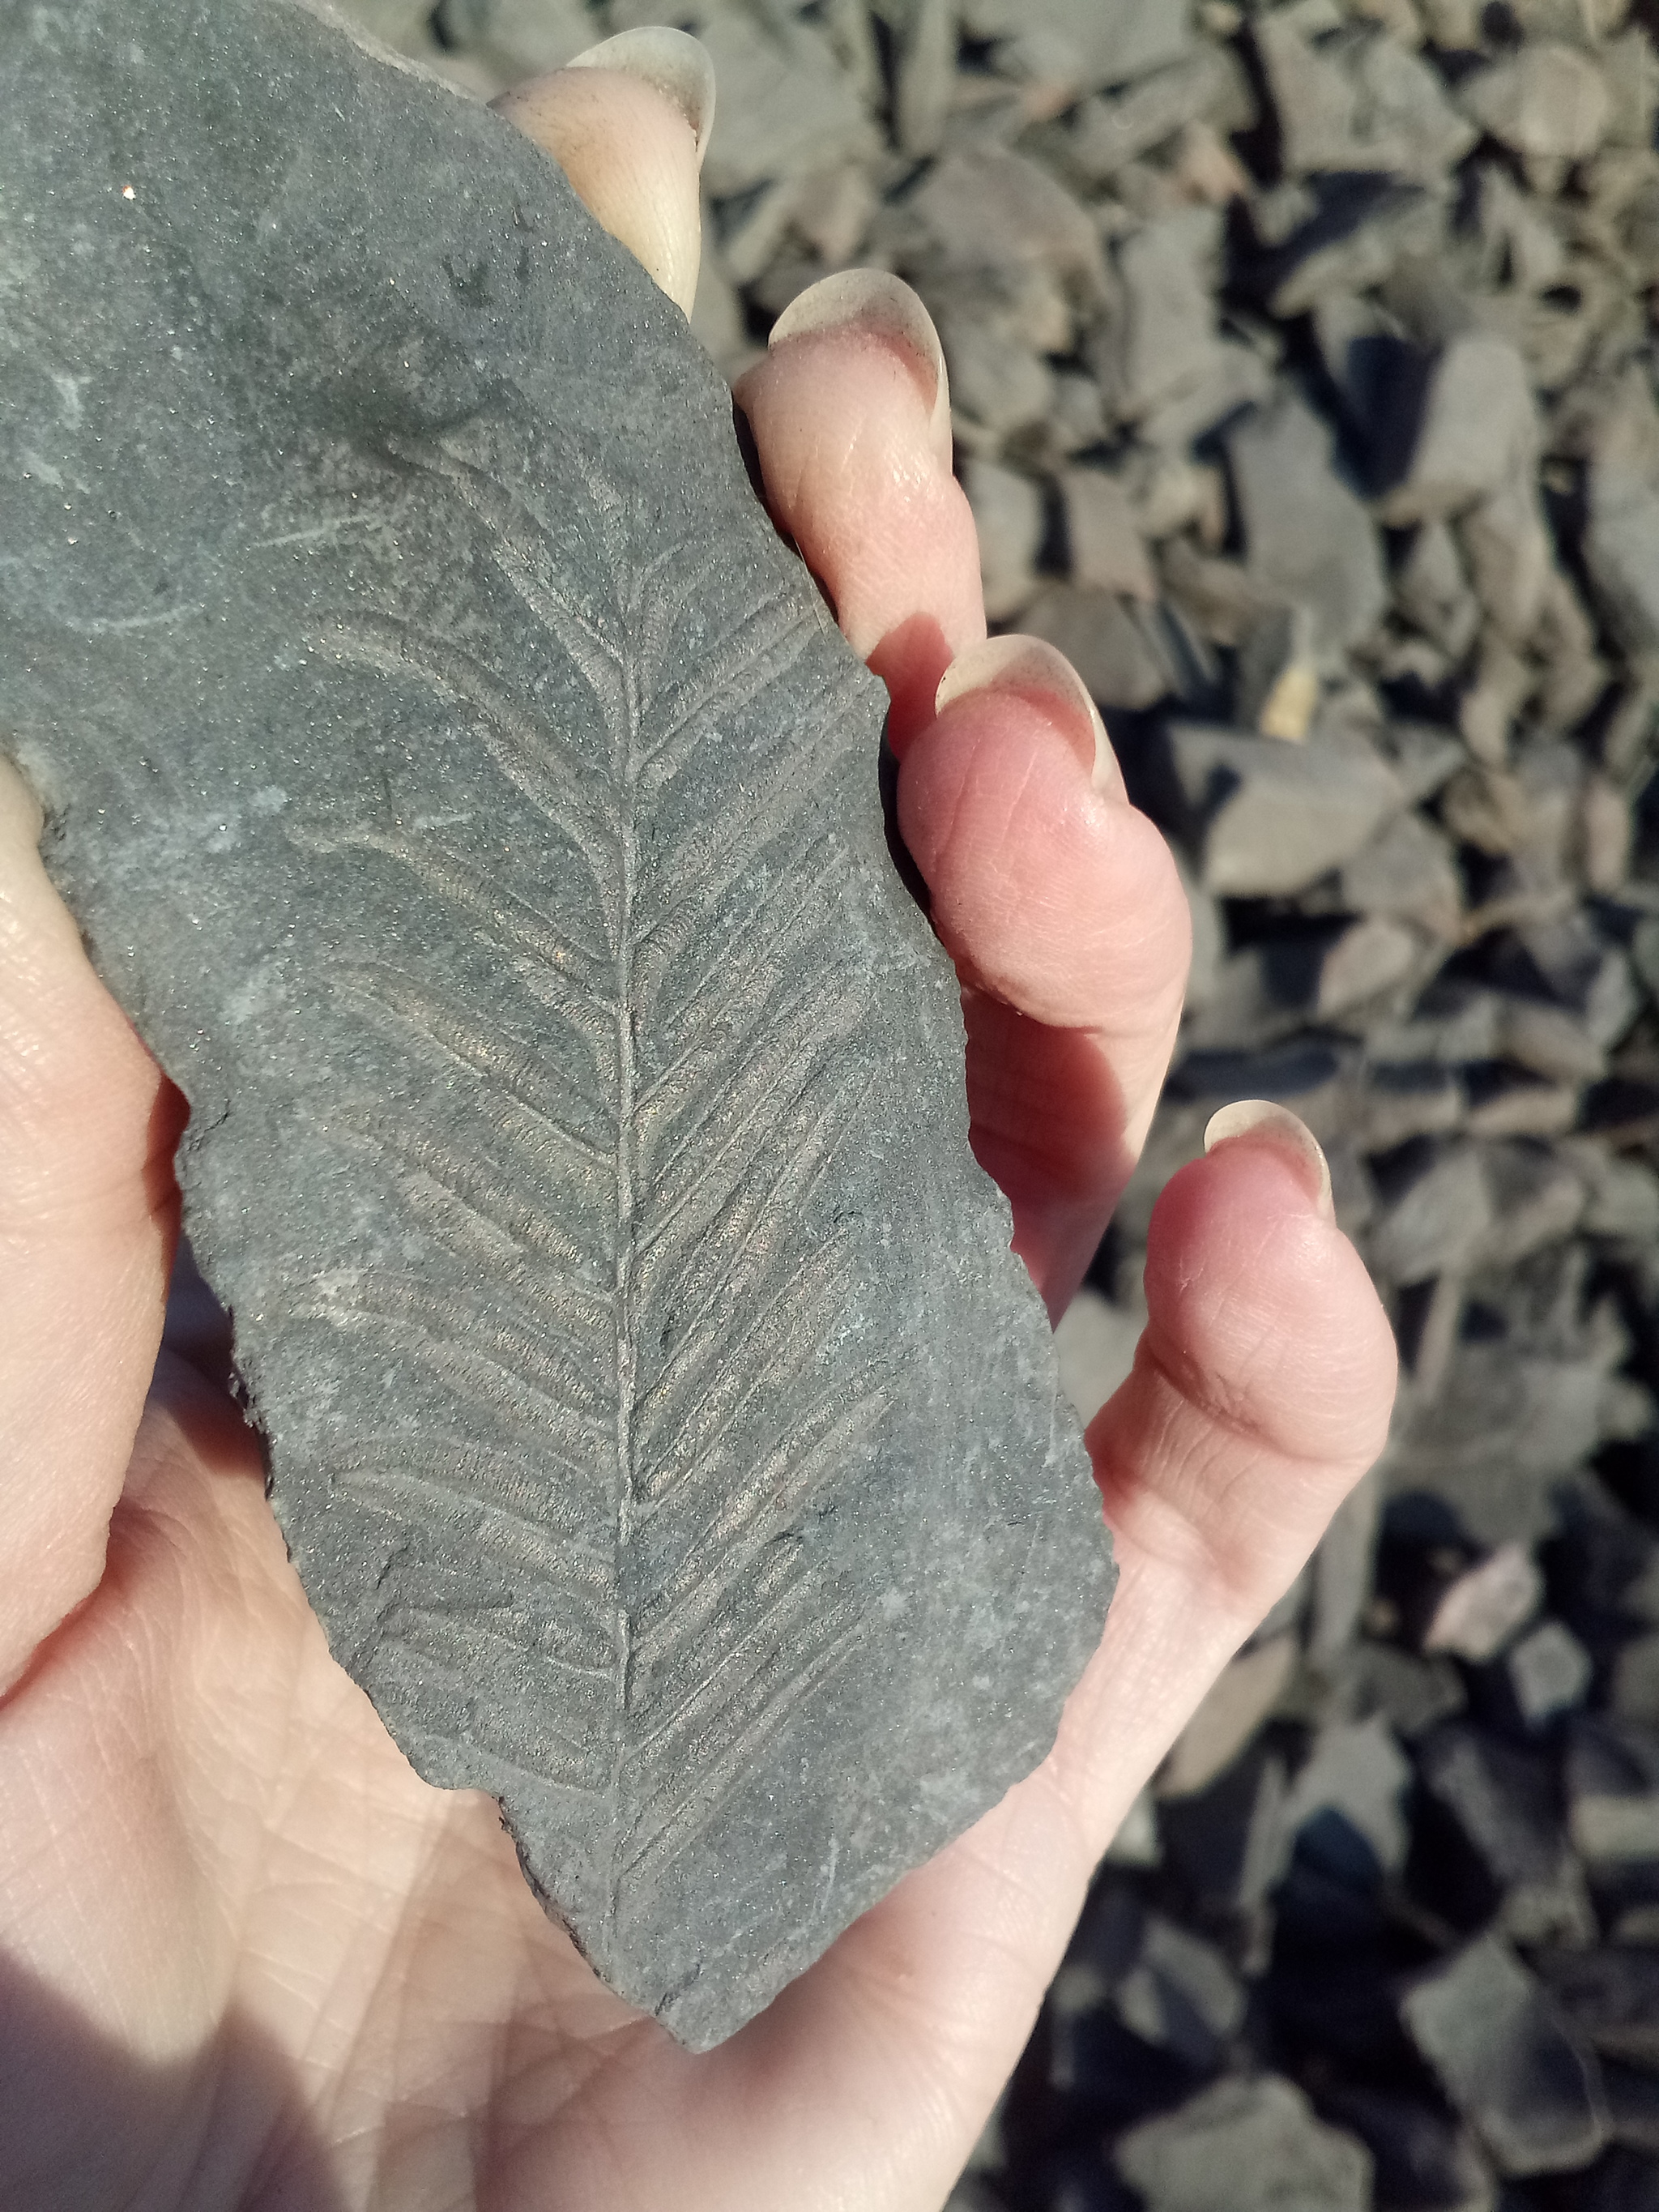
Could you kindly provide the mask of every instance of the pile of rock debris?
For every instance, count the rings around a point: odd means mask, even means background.
[[[1407,1370],[1394,1444],[1299,1584],[1231,1668],[1118,1840],[1011,2094],[957,2203],[1022,2212],[1237,2212],[1659,2207],[1659,844],[1658,0],[356,0],[372,28],[484,95],[631,24],[672,17],[712,49],[720,81],[698,330],[728,372],[754,357],[772,318],[808,283],[854,262],[896,269],[928,301],[948,353],[960,470],[979,521],[991,615],[1066,649],[1105,709],[1135,795],[1169,831],[1188,878],[1200,948],[1177,1061],[1140,1175],[1061,1338],[1073,1391],[1092,1411],[1128,1367],[1150,1206],[1221,1102],[1255,1095],[1290,1103],[1327,1146],[1340,1211],[1391,1304]]]

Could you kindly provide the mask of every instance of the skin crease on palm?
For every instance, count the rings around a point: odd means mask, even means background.
[[[0,2204],[40,2212],[276,2206],[623,2212],[936,2212],[1027,2035],[1101,1850],[1220,1667],[1294,1577],[1342,1496],[1382,1446],[1395,1378],[1392,1341],[1360,1262],[1332,1220],[1317,1160],[1285,1117],[1235,1133],[1175,1178],[1156,1212],[1146,1280],[1151,1316],[1133,1373],[1089,1431],[1122,1577],[1106,1633],[1038,1772],[856,1924],[759,2019],[719,2051],[693,2058],[603,1990],[531,1896],[489,1801],[424,1786],[325,1649],[264,1498],[258,1449],[227,1400],[159,1340],[179,1206],[169,1162],[184,1109],[93,974],[35,853],[38,817],[20,781],[0,769]],[[1144,1136],[1176,1026],[1188,947],[1186,907],[1160,838],[1132,809],[1087,697],[1048,650],[987,644],[970,513],[952,477],[939,346],[918,301],[890,278],[836,279],[796,306],[740,390],[772,507],[893,696],[901,824],[963,981],[974,1148],[1012,1200],[1018,1246],[1054,1314],[1074,1289]],[[696,276],[702,62],[647,39],[542,83],[506,111],[564,163],[585,199],[684,305]]]

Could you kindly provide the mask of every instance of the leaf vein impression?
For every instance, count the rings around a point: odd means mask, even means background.
[[[816,1514],[841,1455],[863,1448],[891,1403],[891,1375],[835,1340],[856,1241],[815,1229],[808,1206],[874,1079],[846,1054],[868,1004],[868,975],[812,961],[847,859],[820,809],[854,738],[842,683],[827,682],[783,749],[745,750],[744,715],[809,647],[821,626],[778,591],[709,640],[710,552],[701,544],[671,544],[642,567],[629,562],[612,529],[623,502],[572,453],[592,507],[550,520],[453,439],[399,455],[439,478],[470,512],[507,588],[580,679],[583,734],[549,721],[547,666],[519,686],[460,648],[375,611],[345,617],[328,641],[340,654],[426,686],[471,714],[497,770],[580,859],[593,896],[586,945],[561,939],[566,922],[520,900],[483,901],[451,857],[394,833],[357,832],[550,980],[547,1010],[588,1048],[605,1102],[598,1144],[565,1125],[574,1089],[563,1073],[474,1028],[462,1011],[408,978],[361,972],[347,984],[367,1011],[476,1077],[491,1171],[404,1149],[449,1208],[455,1245],[467,1220],[498,1230],[592,1304],[589,1341],[614,1355],[615,1403],[592,1420],[590,1477],[611,1513],[577,1564],[565,1516],[546,1513],[547,1584],[585,1583],[611,1652],[609,1699],[579,1640],[555,1656],[515,1623],[492,1634],[592,1686],[571,1773],[591,1774],[607,1821],[603,1915],[615,1930],[635,1888],[720,1816],[762,1747],[863,1642],[862,1610],[844,1586],[824,1581],[792,1521]],[[569,1458],[585,1425],[555,1397],[592,1402],[547,1346],[502,1320],[499,1297],[480,1344],[434,1347],[461,1395],[505,1411],[531,1403]],[[465,1470],[492,1519],[483,1544],[507,1589],[539,1507],[505,1456]],[[615,604],[580,605],[563,585],[559,539],[586,529],[609,564]],[[513,1285],[550,1338],[571,1311],[528,1267]],[[408,1294],[368,1324],[425,1334],[434,1316]],[[402,1472],[402,1485],[446,1502],[453,1479],[432,1462]],[[665,686],[658,682],[676,630],[696,644],[697,665]],[[537,1724],[509,1711],[478,1722],[481,1743]],[[395,1494],[398,1474],[362,1466],[354,1482]],[[425,1623],[407,1641],[447,1650],[447,1630]],[[641,1379],[642,1347],[661,1346],[662,1364]],[[532,1225],[555,1207],[570,1217],[556,1231]],[[610,1591],[591,1589],[608,1555]]]

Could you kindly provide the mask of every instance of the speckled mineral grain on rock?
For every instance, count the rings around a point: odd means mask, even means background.
[[[423,1775],[501,1798],[529,1875],[615,1987],[698,2045],[732,2031],[904,1871],[962,1828],[1042,1756],[1100,1625],[1112,1573],[1097,1495],[1002,1204],[968,1156],[955,980],[890,866],[876,787],[880,700],[760,514],[738,462],[724,392],[675,311],[576,206],[555,166],[496,117],[369,54],[287,0],[0,0],[0,218],[9,295],[0,337],[0,721],[49,809],[49,860],[106,976],[193,1107],[179,1167],[196,1252],[236,1320],[239,1362],[269,1449],[276,1510],[332,1644]]]

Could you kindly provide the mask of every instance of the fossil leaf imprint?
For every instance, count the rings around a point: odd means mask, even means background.
[[[698,2045],[730,2033],[864,1908],[1036,1761],[1097,1631],[1111,1573],[1097,1499],[1000,1201],[968,1156],[954,980],[887,860],[876,790],[879,697],[751,501],[714,380],[672,309],[575,205],[554,167],[501,124],[277,0],[121,0],[35,10],[0,0],[0,171],[26,205],[0,338],[0,448],[45,464],[0,481],[0,726],[51,810],[50,860],[106,975],[193,1106],[179,1167],[192,1243],[235,1320],[238,1363],[269,1449],[273,1503],[331,1644],[423,1775],[499,1797],[530,1878],[613,1985]],[[235,131],[204,121],[234,93]]]

